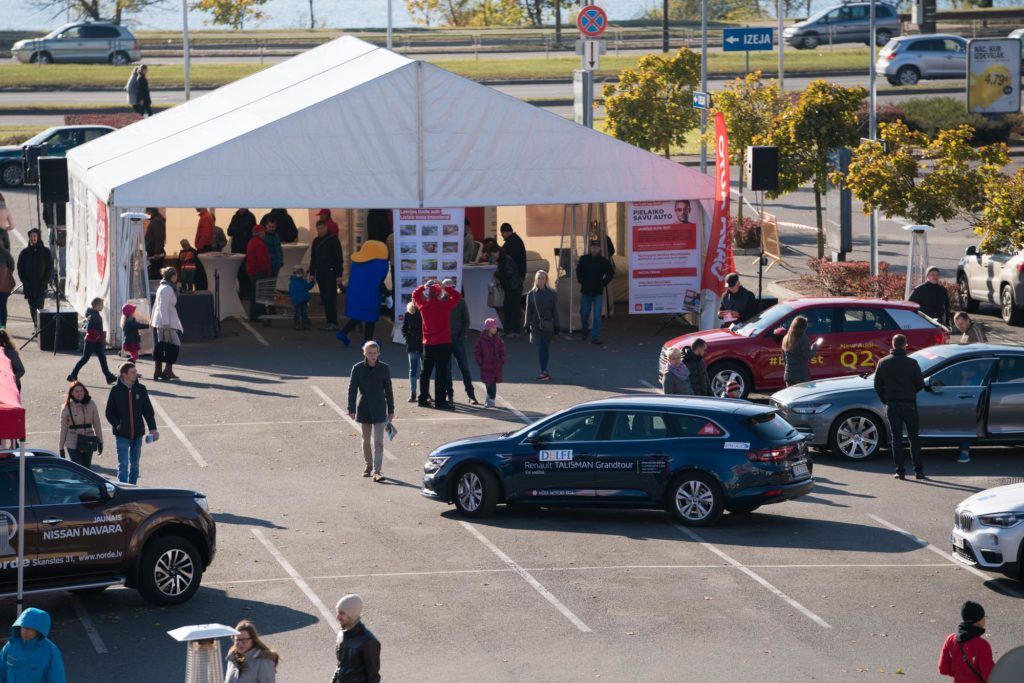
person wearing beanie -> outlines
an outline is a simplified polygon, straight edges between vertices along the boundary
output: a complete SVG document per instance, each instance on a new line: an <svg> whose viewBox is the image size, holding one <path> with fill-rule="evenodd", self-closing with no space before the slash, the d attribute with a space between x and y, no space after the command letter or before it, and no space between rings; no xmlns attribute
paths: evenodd
<svg viewBox="0 0 1024 683"><path fill-rule="evenodd" d="M380 643L374 635L361 621L364 608L363 598L356 594L349 594L340 599L336 606L336 617L342 629L337 638L336 647L337 666L332 683L379 683L381 679L380 674Z"/></svg>
<svg viewBox="0 0 1024 683"><path fill-rule="evenodd" d="M335 237L339 237L339 225L333 220L331 212L329 209L323 208L318 213L318 220L322 220L329 233Z"/></svg>
<svg viewBox="0 0 1024 683"><path fill-rule="evenodd" d="M964 602L961 608L961 621L956 632L947 636L941 651L938 666L940 675L952 677L955 683L975 683L987 681L994 667L994 660L991 646L982 636L985 632L987 618L983 607L977 603L969 600Z"/></svg>
<svg viewBox="0 0 1024 683"><path fill-rule="evenodd" d="M506 359L504 342L497 332L498 324L496 318L489 318L484 321L483 331L477 340L474 349L475 356L480 372L481 381L485 384L487 395L485 408L494 408L495 404L497 384L503 382L503 367Z"/></svg>
<svg viewBox="0 0 1024 683"><path fill-rule="evenodd" d="M122 307L121 327L123 332L123 338L122 349L125 354L130 357L133 362L137 361L141 347L141 337L140 330L147 329L149 325L135 318L135 314L137 309L135 305L130 303L125 303Z"/></svg>
<svg viewBox="0 0 1024 683"><path fill-rule="evenodd" d="M952 327L953 323L949 295L945 286L940 283L940 271L938 267L930 266L926 273L926 281L914 288L908 300L919 304L919 311L948 327Z"/></svg>

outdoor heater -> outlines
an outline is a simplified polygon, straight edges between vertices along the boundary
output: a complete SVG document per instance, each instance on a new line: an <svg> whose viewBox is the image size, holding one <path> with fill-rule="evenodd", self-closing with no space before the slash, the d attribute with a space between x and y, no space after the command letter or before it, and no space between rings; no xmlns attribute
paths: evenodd
<svg viewBox="0 0 1024 683"><path fill-rule="evenodd" d="M238 635L239 631L231 627L220 624L201 624L181 627L167 632L171 637L178 641L187 643L187 654L185 683L221 683L224 678L220 641L222 637Z"/></svg>

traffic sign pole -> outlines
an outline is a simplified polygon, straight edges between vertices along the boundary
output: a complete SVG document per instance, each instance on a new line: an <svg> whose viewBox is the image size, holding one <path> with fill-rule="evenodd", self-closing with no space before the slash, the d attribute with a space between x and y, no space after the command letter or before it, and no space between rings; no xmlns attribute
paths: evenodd
<svg viewBox="0 0 1024 683"><path fill-rule="evenodd" d="M778 0L777 7L778 31L778 80L780 93L784 93L784 40L783 36L784 28L784 0Z"/></svg>
<svg viewBox="0 0 1024 683"><path fill-rule="evenodd" d="M708 91L707 84L707 0L702 0L701 5L701 24L702 42L701 51L702 55L701 68L701 91L705 93ZM707 147L706 142L707 110L702 108L700 121L701 139L700 170L702 174L707 172Z"/></svg>

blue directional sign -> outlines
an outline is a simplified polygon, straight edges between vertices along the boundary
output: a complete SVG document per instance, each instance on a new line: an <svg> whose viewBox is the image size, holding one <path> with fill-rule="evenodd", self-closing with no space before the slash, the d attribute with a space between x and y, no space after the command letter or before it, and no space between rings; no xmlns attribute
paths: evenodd
<svg viewBox="0 0 1024 683"><path fill-rule="evenodd" d="M746 51L767 51L774 50L773 29L769 27L762 28L729 28L723 29L723 52Z"/></svg>
<svg viewBox="0 0 1024 683"><path fill-rule="evenodd" d="M711 97L709 93L698 91L694 91L692 95L692 107L696 109L711 109Z"/></svg>

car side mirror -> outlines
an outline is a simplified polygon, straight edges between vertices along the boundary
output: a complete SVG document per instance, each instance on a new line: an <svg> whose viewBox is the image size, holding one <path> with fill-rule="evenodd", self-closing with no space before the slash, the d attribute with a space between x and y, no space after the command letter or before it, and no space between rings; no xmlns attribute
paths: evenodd
<svg viewBox="0 0 1024 683"><path fill-rule="evenodd" d="M115 495L116 491L116 487L112 484L108 482L104 482L104 492L108 500L112 499Z"/></svg>
<svg viewBox="0 0 1024 683"><path fill-rule="evenodd" d="M781 341L786 334L788 330L784 327L779 327L774 329L772 333L772 337L777 341Z"/></svg>
<svg viewBox="0 0 1024 683"><path fill-rule="evenodd" d="M530 443L536 447L539 447L543 443L543 439L540 435L540 432L536 430L532 430L527 434L526 441Z"/></svg>
<svg viewBox="0 0 1024 683"><path fill-rule="evenodd" d="M968 246L965 250L965 256L978 256L978 251L976 246L972 245L973 246Z"/></svg>

